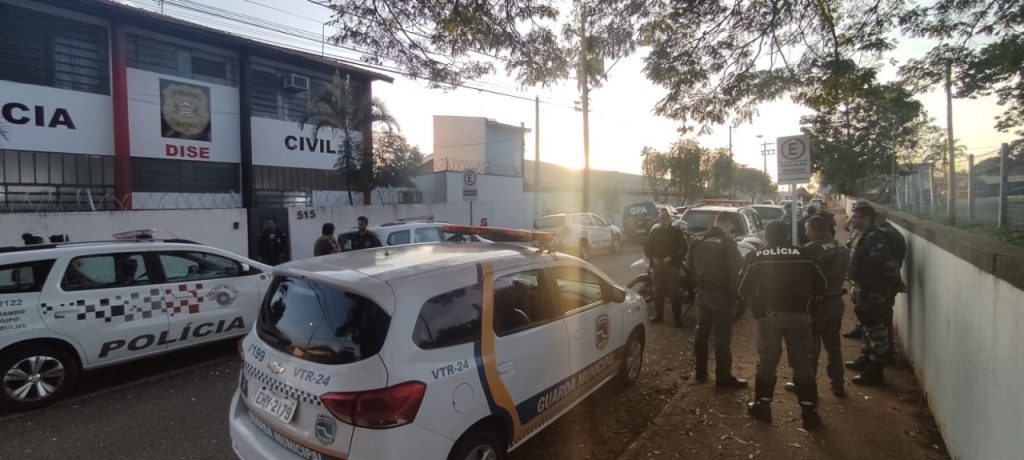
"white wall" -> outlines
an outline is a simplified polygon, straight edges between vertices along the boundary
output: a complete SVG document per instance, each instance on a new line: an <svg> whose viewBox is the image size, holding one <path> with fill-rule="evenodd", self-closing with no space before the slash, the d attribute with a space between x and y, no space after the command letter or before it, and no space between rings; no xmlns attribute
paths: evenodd
<svg viewBox="0 0 1024 460"><path fill-rule="evenodd" d="M486 119L481 117L441 116L436 114L433 118L433 131L434 135L433 156L435 160L443 163L445 158L474 162L481 162L485 160L485 148L486 142L485 129Z"/></svg>
<svg viewBox="0 0 1024 460"><path fill-rule="evenodd" d="M0 246L22 246L21 234L28 232L47 238L52 234L67 233L73 241L111 240L114 233L140 229L156 229L155 238L180 238L192 240L243 255L248 254L246 209L194 209L189 210L133 211L67 212L28 214L5 214L0 219ZM233 228L236 222L240 228Z"/></svg>
<svg viewBox="0 0 1024 460"><path fill-rule="evenodd" d="M337 233L348 231L356 226L356 219L360 216L367 216L371 227L405 218L433 216L437 219L456 224L469 224L469 203L436 203L438 204L386 205L327 207L289 208L289 230L293 260L312 257L314 241L320 236L322 225L329 222L335 225ZM478 208L483 212L490 212L490 204L476 203L474 207L474 217L478 223L480 217L490 217L487 215L477 215ZM310 211L314 211L315 217L310 218Z"/></svg>
<svg viewBox="0 0 1024 460"><path fill-rule="evenodd" d="M904 268L909 294L898 296L894 318L900 339L926 392L931 410L935 415L952 457L968 459L1005 459L1022 457L1020 448L1024 431L1024 400L1020 390L1024 377L1024 291L986 272L923 238L901 228L908 240L908 255Z"/></svg>

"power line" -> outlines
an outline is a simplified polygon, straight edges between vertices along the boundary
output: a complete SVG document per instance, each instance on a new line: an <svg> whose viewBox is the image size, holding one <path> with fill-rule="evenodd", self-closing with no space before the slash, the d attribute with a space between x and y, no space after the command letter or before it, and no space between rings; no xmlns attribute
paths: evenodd
<svg viewBox="0 0 1024 460"><path fill-rule="evenodd" d="M281 25L258 18L214 7L210 7L190 0L163 0L169 4L176 7L227 20L244 24L262 29L269 29L280 34L294 38L321 43L321 38L303 30ZM373 64L335 55L332 58L352 65L414 78L423 78L394 67L378 64ZM531 102L535 102L535 98L528 97L480 87L462 83L452 85L454 86ZM339 45L331 43L331 47L362 54L373 54L368 51ZM540 100L542 104L575 110L575 106L544 100ZM290 47L289 45L260 36L259 41L279 46ZM202 21L207 19L178 12L177 15ZM486 82L474 80L468 80L474 83L486 85L499 86ZM143 0L129 0L138 4ZM244 0L253 3L251 0Z"/></svg>

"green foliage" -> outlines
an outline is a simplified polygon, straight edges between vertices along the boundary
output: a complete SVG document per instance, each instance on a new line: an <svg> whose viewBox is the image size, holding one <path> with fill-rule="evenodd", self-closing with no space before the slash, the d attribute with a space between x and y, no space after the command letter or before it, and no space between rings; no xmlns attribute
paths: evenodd
<svg viewBox="0 0 1024 460"><path fill-rule="evenodd" d="M423 162L423 155L418 147L409 145L404 136L397 131L384 131L374 132L373 149L374 165L372 188L415 188L412 178L415 174L416 170Z"/></svg>
<svg viewBox="0 0 1024 460"><path fill-rule="evenodd" d="M719 197L740 195L749 196L755 193L762 196L774 193L775 189L769 177L761 171L737 165L724 149L710 149L700 146L694 139L682 139L673 144L669 152L660 152L647 146L642 150L644 174L653 193L653 199L660 202L662 198L667 198L671 191L682 196L688 201L698 199L706 195Z"/></svg>
<svg viewBox="0 0 1024 460"><path fill-rule="evenodd" d="M876 62L884 52L894 48L893 38L888 33L904 7L904 0L879 0L872 2L829 0L751 0L742 2L722 0L674 2L661 10L644 26L645 40L653 45L645 60L648 79L667 88L668 93L656 106L657 114L683 121L685 129L698 124L705 132L710 125L750 120L761 103L775 100L787 95L795 95L798 102L816 93L825 80L849 73L838 72L850 62Z"/></svg>
<svg viewBox="0 0 1024 460"><path fill-rule="evenodd" d="M973 97L992 94L996 95L998 103L1007 109L997 120L996 128L1005 132L1017 127L1019 133L1024 134L1024 41L1024 11L1019 0L938 0L928 5L918 6L908 11L900 18L904 31L912 35L939 41L923 58L910 60L901 70L902 76L918 90L941 84L944 80L947 66L953 71L952 81L956 97Z"/></svg>
<svg viewBox="0 0 1024 460"><path fill-rule="evenodd" d="M343 77L336 71L329 86L314 96L311 105L299 121L299 129L304 129L306 125L312 125L315 140L323 129L335 135L340 135L342 141L341 150L336 166L337 170L345 175L349 201L352 206L352 185L357 183L363 194L365 205L370 205L374 179L374 159L372 149L364 149L361 135L366 128L376 124L384 126L388 131L398 128L397 121L387 109L383 102L377 98L369 99L363 96L363 92L353 86L349 78Z"/></svg>
<svg viewBox="0 0 1024 460"><path fill-rule="evenodd" d="M841 83L811 98L816 113L801 120L803 131L812 137L812 169L821 172L823 182L831 185L834 192L844 194L856 194L862 190L864 180L871 177L884 176L892 172L897 153L918 148L920 121L923 117L923 107L906 88L898 84L877 84L871 71L862 71L857 78L863 84L848 86L849 78L840 77Z"/></svg>
<svg viewBox="0 0 1024 460"><path fill-rule="evenodd" d="M734 196L738 198L748 198L756 195L758 197L766 197L776 194L777 188L772 182L771 177L759 169L750 168L745 166L737 165L733 174L732 187Z"/></svg>

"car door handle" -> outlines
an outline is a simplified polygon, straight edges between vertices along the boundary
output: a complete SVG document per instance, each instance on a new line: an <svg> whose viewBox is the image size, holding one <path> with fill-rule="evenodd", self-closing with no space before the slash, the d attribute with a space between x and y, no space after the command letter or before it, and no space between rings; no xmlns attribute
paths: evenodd
<svg viewBox="0 0 1024 460"><path fill-rule="evenodd" d="M513 371L515 366L514 367L514 363L510 362L506 362L506 363L499 364L497 368L499 374L507 374Z"/></svg>
<svg viewBox="0 0 1024 460"><path fill-rule="evenodd" d="M579 340L583 339L585 332L584 330L578 330L577 332L576 330L575 337L578 341Z"/></svg>

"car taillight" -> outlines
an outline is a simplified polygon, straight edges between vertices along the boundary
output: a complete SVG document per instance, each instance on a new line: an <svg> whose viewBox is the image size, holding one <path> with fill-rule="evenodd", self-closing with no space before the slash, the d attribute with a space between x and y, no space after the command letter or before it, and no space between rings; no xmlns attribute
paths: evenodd
<svg viewBox="0 0 1024 460"><path fill-rule="evenodd" d="M425 393L426 383L411 381L383 389L361 392L337 392L322 394L321 400L326 408L339 420L354 426L373 429L392 428L412 423L417 415Z"/></svg>

